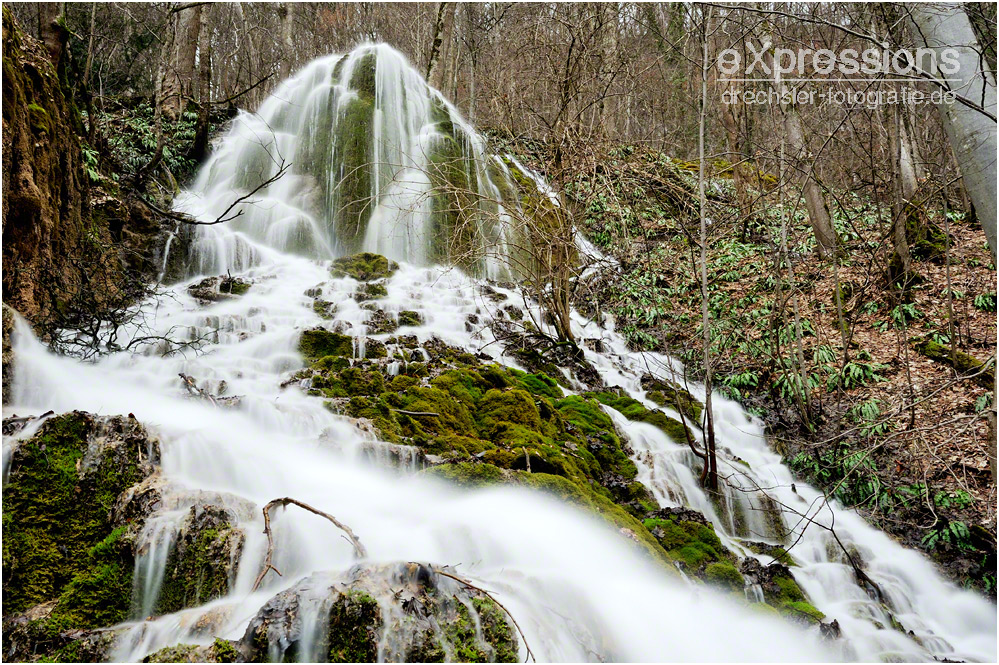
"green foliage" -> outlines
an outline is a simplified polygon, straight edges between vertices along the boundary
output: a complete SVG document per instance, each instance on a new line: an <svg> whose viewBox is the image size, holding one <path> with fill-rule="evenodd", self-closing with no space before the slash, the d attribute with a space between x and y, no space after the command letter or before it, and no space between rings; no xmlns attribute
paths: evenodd
<svg viewBox="0 0 999 665"><path fill-rule="evenodd" d="M997 309L996 304L996 293L984 293L976 296L973 302L975 308L981 311L990 312L996 312Z"/></svg>
<svg viewBox="0 0 999 665"><path fill-rule="evenodd" d="M157 147L153 107L146 102L131 108L97 113L97 122L108 142L108 148L126 174L134 174L151 160ZM162 118L164 139L163 162L179 182L192 175L198 163L187 156L195 137L198 113L187 110L175 121Z"/></svg>
<svg viewBox="0 0 999 665"><path fill-rule="evenodd" d="M394 274L398 268L398 264L379 254L364 252L334 260L330 270L333 278L341 278L350 277L358 281L367 282L387 278Z"/></svg>
<svg viewBox="0 0 999 665"><path fill-rule="evenodd" d="M929 550L946 546L954 546L960 550L973 551L975 548L971 541L971 534L966 524L961 521L949 521L941 518L934 527L926 533L921 542L922 546Z"/></svg>

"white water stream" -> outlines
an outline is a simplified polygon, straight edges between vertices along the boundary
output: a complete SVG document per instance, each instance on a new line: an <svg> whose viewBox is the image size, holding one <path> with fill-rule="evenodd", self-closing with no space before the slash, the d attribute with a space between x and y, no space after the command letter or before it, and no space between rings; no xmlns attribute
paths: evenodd
<svg viewBox="0 0 999 665"><path fill-rule="evenodd" d="M723 515L699 487L689 452L652 427L611 412L620 431L630 440L641 479L664 506L686 505L705 514L729 548L750 557L740 540L795 543L793 575L815 606L840 624L843 637L833 642L747 607L745 603L663 571L638 554L630 541L600 520L539 493L507 488L462 492L426 477L415 464L389 464L399 453L330 411L298 386L279 387L303 362L295 347L301 330L335 322L320 320L306 291L320 287L322 299L338 304L336 316L363 343L369 312L350 297L358 282L329 277L329 262L338 244L317 212L327 205L308 192L313 175L294 171L256 198L236 222L201 228L191 251L192 277L145 306L152 330L177 338L211 337L201 353L113 353L92 364L49 354L21 322L16 330L16 381L5 415L81 409L105 415L132 413L160 438L170 509L147 524L148 552L137 564L137 591L149 613L174 529L197 496L209 495L235 512L248 538L230 594L207 605L131 624L112 656L132 661L165 646L241 637L250 619L273 594L318 571L344 571L354 563L350 545L325 521L304 511L286 510L275 519L277 569L257 592L250 592L265 555L260 507L276 497L293 496L350 524L375 562L425 561L456 566L460 573L492 592L515 615L537 659L548 661L609 660L617 661L996 660L996 607L981 597L946 582L924 556L900 546L851 512L832 505L818 511L820 493L793 478L766 444L761 427L734 402L714 396L721 471L731 479ZM434 134L427 111L430 90L397 52L380 45L377 52L376 154L404 167L381 169L363 248L387 253L402 262L377 305L387 312L417 310L425 324L397 331L427 340L431 336L512 366L487 326L498 306L482 295L477 281L454 269L423 266L427 210L419 211L426 188L412 154ZM257 115L244 115L178 206L211 221L241 193L231 179L265 127L290 163L310 133L306 100L324 104L350 93L329 82L338 57L312 63L278 88ZM663 377L683 369L665 356L633 353L613 330L573 314L576 338L602 340L603 352L585 352L604 380L648 404L638 379L650 369ZM202 306L186 290L204 276L229 273L254 283L245 295ZM842 543L859 554L887 601L877 603L857 582L829 531L796 517L794 510L835 529ZM243 396L238 406L218 408L189 396L177 375L182 372L211 387L225 380L229 395ZM470 129L479 174L486 174L484 145ZM497 287L517 305L525 304L521 293ZM775 505L787 506L777 530L772 516ZM479 316L478 328L466 331L468 314ZM894 629L889 610L906 632Z"/></svg>

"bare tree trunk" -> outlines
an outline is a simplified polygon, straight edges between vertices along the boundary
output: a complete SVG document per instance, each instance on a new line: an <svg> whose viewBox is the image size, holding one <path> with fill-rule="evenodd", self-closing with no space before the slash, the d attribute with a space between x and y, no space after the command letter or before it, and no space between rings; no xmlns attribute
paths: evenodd
<svg viewBox="0 0 999 665"><path fill-rule="evenodd" d="M176 120L183 112L193 92L195 64L201 26L202 5L197 5L180 9L174 15L173 41L161 88L162 96L162 112L169 120Z"/></svg>
<svg viewBox="0 0 999 665"><path fill-rule="evenodd" d="M430 57L428 62L426 78L431 86L439 89L444 79L442 61L446 63L446 55L442 56L442 51L446 49L450 36L446 26L449 21L449 16L452 12L449 3L441 2L438 6L438 10L434 27L434 34L431 46Z"/></svg>
<svg viewBox="0 0 999 665"><path fill-rule="evenodd" d="M60 19L65 16L65 2L38 2L37 6L38 10L38 27L40 37L49 55L51 62L59 69L68 36L68 32Z"/></svg>
<svg viewBox="0 0 999 665"><path fill-rule="evenodd" d="M702 51L701 94L699 118L699 172L698 177L700 236L700 267L702 328L703 332L703 350L705 377L705 451L707 455L705 462L705 472L701 475L707 489L717 490L718 485L712 405L711 342L710 317L708 308L707 275L707 227L705 181L705 135L708 71L708 46L707 29L711 8L706 6L702 24Z"/></svg>
<svg viewBox="0 0 999 665"><path fill-rule="evenodd" d="M279 69L279 75L282 80L290 76L292 64L292 54L295 52L293 39L294 23L294 16L297 4L289 2L283 2L279 5L278 12L281 23L282 47L282 54Z"/></svg>
<svg viewBox="0 0 999 665"><path fill-rule="evenodd" d="M819 256L823 259L837 250L837 238L823 193L813 174L814 167L810 160L800 117L794 105L790 103L784 111L784 127L797 164L804 177L802 189L809 218L815 237Z"/></svg>
<svg viewBox="0 0 999 665"><path fill-rule="evenodd" d="M911 259L906 232L906 223L911 209L908 204L909 199L914 192L916 185L910 156L906 155L902 137L903 129L900 110L897 105L893 107L893 123L890 135L892 139L891 147L893 172L897 175L893 178L894 202L892 209L892 239L894 251L889 268L889 277L893 283L900 283L901 289L906 290L911 272ZM905 164L906 159L910 160L909 165ZM907 183L907 179L911 177L912 181Z"/></svg>
<svg viewBox="0 0 999 665"><path fill-rule="evenodd" d="M191 157L195 160L200 162L207 155L210 126L211 98L211 77L212 73L211 54L211 29L209 25L209 11L203 11L201 17L202 26L199 35L198 53L199 63L199 110L194 139L191 150Z"/></svg>
<svg viewBox="0 0 999 665"><path fill-rule="evenodd" d="M961 170L967 190L986 235L994 258L997 247L996 229L997 135L996 114L997 108L995 79L984 65L973 28L962 6L958 4L914 4L904 6L909 14L912 37L917 46L934 49L938 56L946 49L957 51L959 66L955 73L942 74L928 56L919 65L935 77L951 79L949 87L966 99L980 106L980 110L959 101L938 104L937 109Z"/></svg>
<svg viewBox="0 0 999 665"><path fill-rule="evenodd" d="M598 110L600 127L605 137L610 138L615 135L614 119L617 115L611 112L611 100L608 95L614 77L618 59L618 28L619 12L618 3L613 2L599 4L601 72L601 98Z"/></svg>

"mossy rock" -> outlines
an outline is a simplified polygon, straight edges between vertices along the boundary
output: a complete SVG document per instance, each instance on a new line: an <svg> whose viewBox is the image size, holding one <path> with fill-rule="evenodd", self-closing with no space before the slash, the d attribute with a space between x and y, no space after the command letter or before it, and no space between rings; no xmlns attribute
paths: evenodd
<svg viewBox="0 0 999 665"><path fill-rule="evenodd" d="M352 358L354 354L354 342L352 337L343 334L331 332L321 328L303 331L298 344L299 351L307 361L315 361L329 356L347 358Z"/></svg>
<svg viewBox="0 0 999 665"><path fill-rule="evenodd" d="M745 586L745 582L741 573L730 562L715 562L707 565L704 572L705 580L712 585L729 591L738 592L742 592Z"/></svg>
<svg viewBox="0 0 999 665"><path fill-rule="evenodd" d="M55 624L83 628L113 625L127 618L130 609L134 561L130 541L136 525L114 524L111 512L120 495L152 473L159 458L158 444L135 419L116 417L101 418L79 411L48 419L34 437L20 443L11 454L9 479L3 490L3 615L12 616L46 601L56 601L50 617Z"/></svg>
<svg viewBox="0 0 999 665"><path fill-rule="evenodd" d="M710 523L706 521L685 520L677 516L662 511L642 521L644 525L672 559L681 563L688 572L702 578L708 565L715 563L734 563L735 557L725 549Z"/></svg>
<svg viewBox="0 0 999 665"><path fill-rule="evenodd" d="M366 252L334 260L331 269L331 275L335 278L341 278L350 277L358 281L365 282L387 278L394 274L398 269L398 264L381 255Z"/></svg>
<svg viewBox="0 0 999 665"><path fill-rule="evenodd" d="M606 391L604 392L590 393L590 396L618 411L631 420L649 423L655 426L665 433L675 442L682 445L688 445L688 435L692 441L693 436L688 427L660 411L649 409L636 400L621 393Z"/></svg>
<svg viewBox="0 0 999 665"><path fill-rule="evenodd" d="M423 325L424 321L422 315L418 312L410 310L404 310L399 313L397 318L399 326L404 326L417 327Z"/></svg>
<svg viewBox="0 0 999 665"><path fill-rule="evenodd" d="M421 563L360 564L343 575L317 573L270 599L251 621L240 644L251 662L280 661L291 658L335 662L375 662L381 659L390 662L517 662L518 643L514 628L503 610L487 595L440 573L435 566ZM302 595L328 597L328 609L312 654L301 652L304 627L300 607ZM406 621L383 624L385 614L406 616Z"/></svg>
<svg viewBox="0 0 999 665"><path fill-rule="evenodd" d="M182 526L166 562L166 569L155 607L155 614L167 614L185 608L198 606L225 595L229 591L242 550L245 538L242 530L235 526L236 518L230 512L219 506L209 505L192 507L190 513Z"/></svg>
<svg viewBox="0 0 999 665"><path fill-rule="evenodd" d="M203 645L181 644L161 649L143 659L142 663L233 663L246 662L243 654L239 651L234 643L228 640L218 638L210 645Z"/></svg>
<svg viewBox="0 0 999 665"><path fill-rule="evenodd" d="M696 426L700 425L703 406L701 402L692 396L690 392L671 382L653 377L649 375L644 375L641 381L642 386L646 391L649 399L662 407L672 409L680 413L689 421Z"/></svg>

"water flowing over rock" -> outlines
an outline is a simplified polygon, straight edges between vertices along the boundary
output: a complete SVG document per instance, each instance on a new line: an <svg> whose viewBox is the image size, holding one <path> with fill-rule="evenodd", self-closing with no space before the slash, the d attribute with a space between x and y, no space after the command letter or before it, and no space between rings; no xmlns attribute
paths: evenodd
<svg viewBox="0 0 999 665"><path fill-rule="evenodd" d="M633 352L613 328L571 312L572 334L586 342L563 368L527 337L507 338L511 325L552 333L541 306L513 282L498 252L464 252L451 225L433 164L454 162L479 194L515 184L495 199L515 203L526 185L547 197L536 176L488 156L483 139L390 47L368 45L345 56L322 57L280 85L256 114L244 114L177 205L200 218L214 219L286 161L288 174L237 206L243 213L228 223L197 228L185 257L190 272L162 298L148 301L147 330L123 331L122 336L155 334L203 342L181 354L150 345L85 363L49 353L22 322L14 322L13 349L17 366L5 415L83 410L124 414L98 447L83 416L84 430L40 449L57 418L28 421L3 444L10 480L4 487L4 612L23 613L62 597L50 579L10 590L9 529L28 531L20 504L53 494L23 491L26 454L47 474L59 471L66 497L100 465L96 450L110 450L125 468L155 458L137 434L140 422L156 433L161 464L123 480L86 505L103 530L73 552L88 557L118 556L118 545L104 540L118 527L138 544L114 587L128 599L122 611L82 623L115 626L107 659L128 661L339 660L525 660L528 646L538 661L994 660L996 609L986 599L945 582L929 559L896 543L793 476L766 443L761 423L723 396L713 396L722 490L708 494L698 481L701 466L687 439L700 447L703 386L685 381L681 363L660 354ZM468 246L500 245L518 231L501 214L476 216ZM347 524L364 546L365 559L329 520L291 504L269 513L271 560L261 507L288 496ZM69 636L32 653L68 659ZM252 287L215 299L222 275ZM229 405L203 396L241 395ZM194 578L194 584L172 593L170 584ZM107 570L87 562L80 575ZM482 592L434 570L451 572Z"/></svg>

